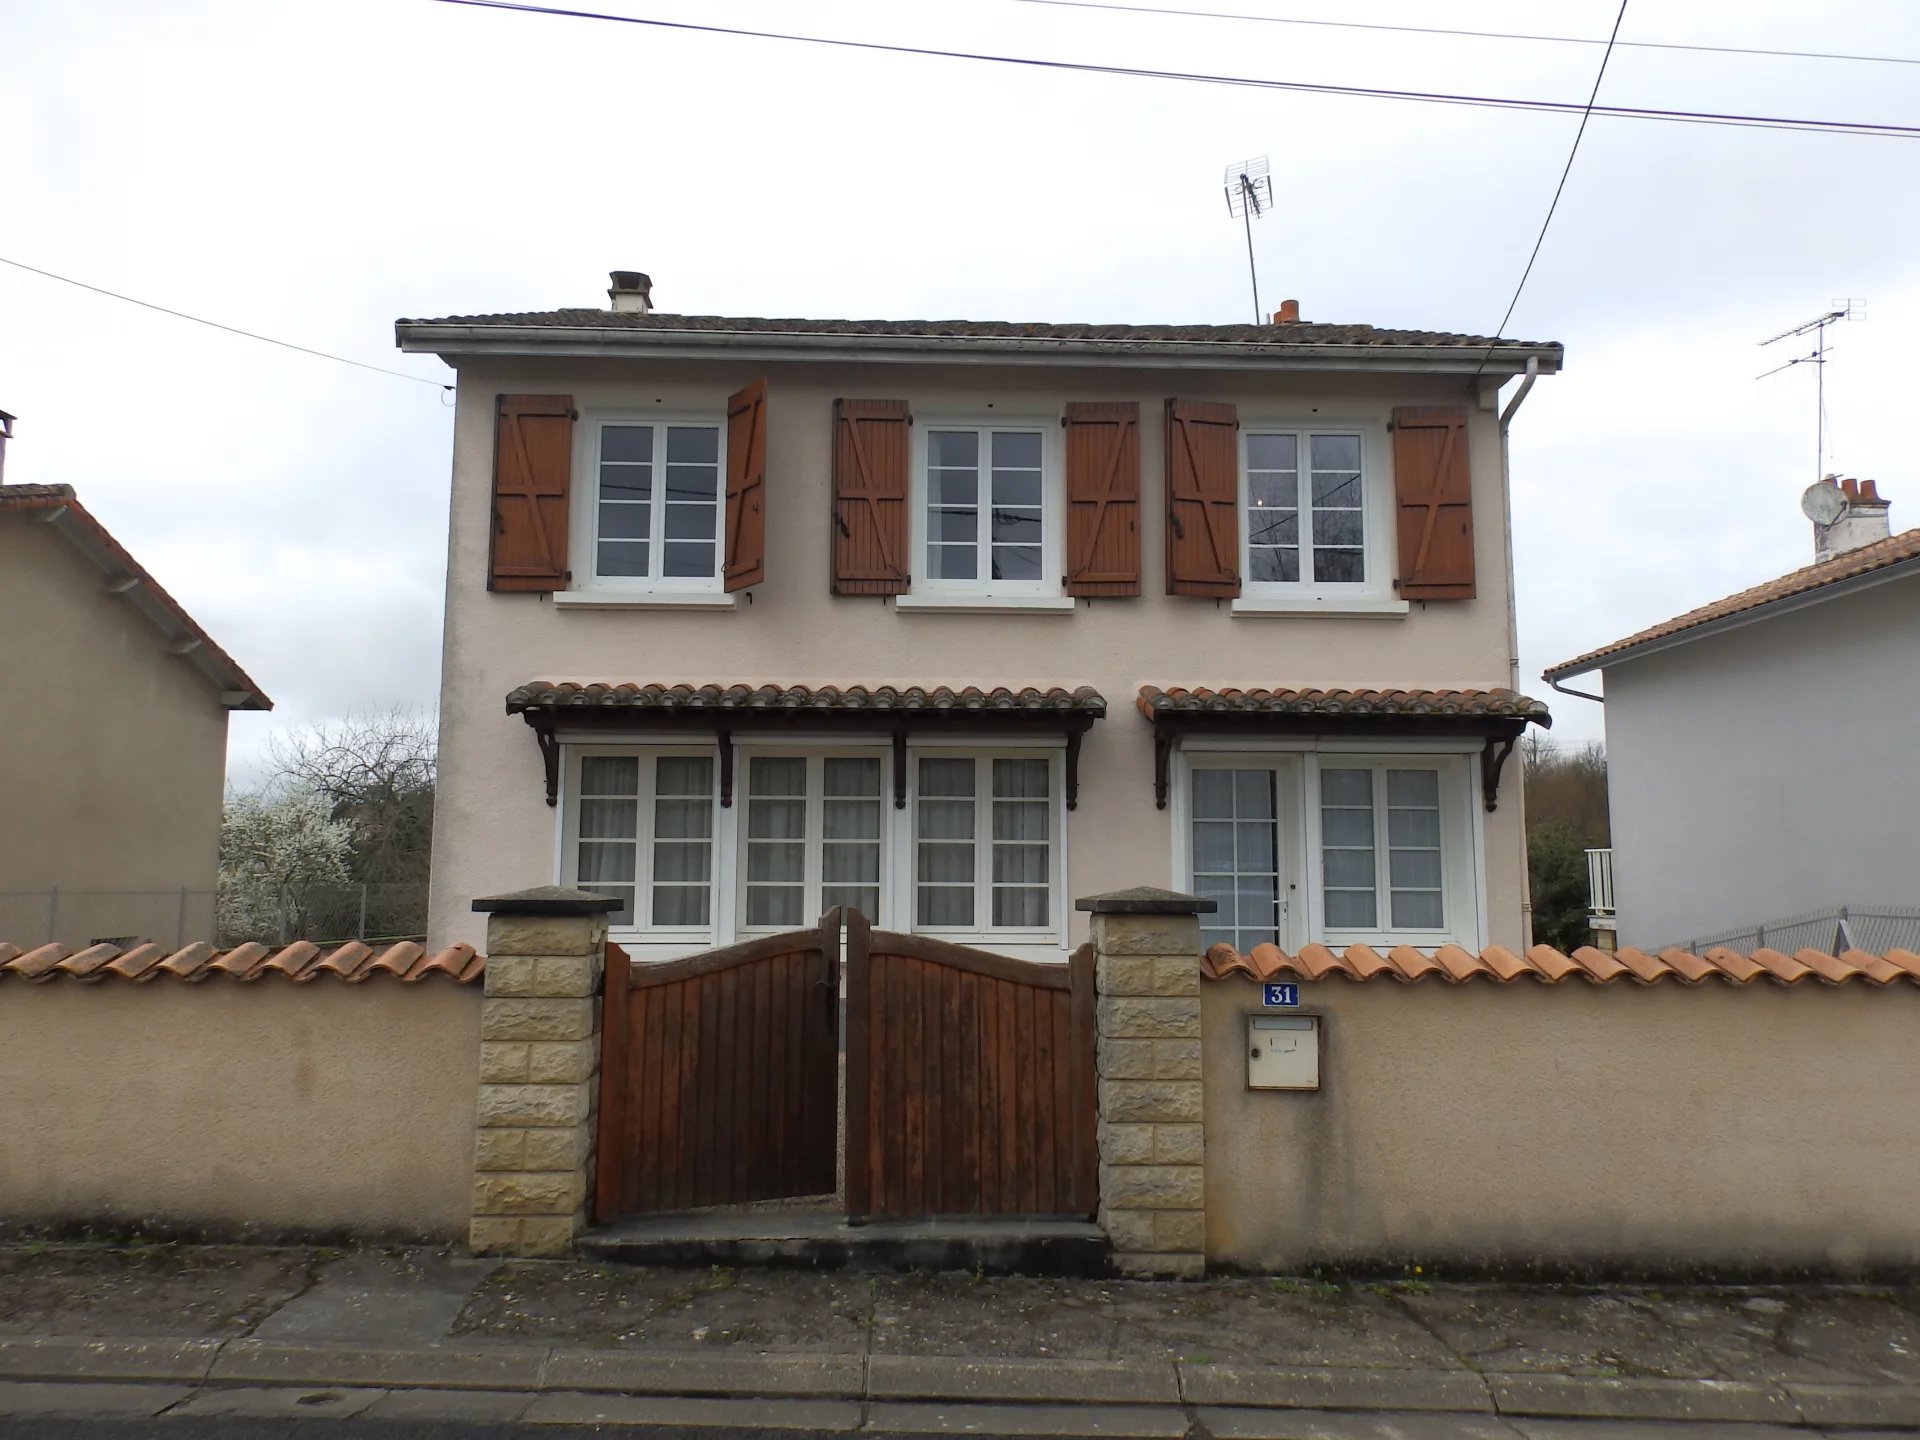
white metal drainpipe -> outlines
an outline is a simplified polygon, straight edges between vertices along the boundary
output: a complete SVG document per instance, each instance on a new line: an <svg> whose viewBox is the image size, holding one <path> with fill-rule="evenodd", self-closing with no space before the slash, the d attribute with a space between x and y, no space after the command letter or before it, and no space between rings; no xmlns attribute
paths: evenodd
<svg viewBox="0 0 1920 1440"><path fill-rule="evenodd" d="M1505 521L1505 560L1510 667L1510 690L1520 691L1520 671L1515 584L1509 431L1511 421L1537 380L1539 367L1537 358L1529 358L1521 385L1498 417L1502 465L1503 510ZM1523 880L1521 897L1522 933L1529 947L1535 942L1534 921L1529 882ZM1524 788L1518 787L1521 791L1519 802L1524 807ZM1521 822L1524 834L1524 809Z"/></svg>

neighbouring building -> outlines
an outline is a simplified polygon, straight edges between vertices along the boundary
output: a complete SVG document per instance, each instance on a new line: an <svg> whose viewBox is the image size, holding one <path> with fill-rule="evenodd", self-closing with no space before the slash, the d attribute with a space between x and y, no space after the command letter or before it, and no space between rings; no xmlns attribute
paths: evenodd
<svg viewBox="0 0 1920 1440"><path fill-rule="evenodd" d="M1062 960L1087 931L1073 898L1155 882L1217 899L1207 942L1525 946L1529 938L1520 785L1506 755L1546 707L1516 692L1505 424L1533 377L1561 368L1558 344L1300 321L1292 303L1266 325L1093 325L723 318L657 312L647 276L616 272L609 307L398 321L401 349L439 355L458 370L431 943L484 942L472 898L546 881L614 895L613 937L647 961L804 925L838 903L883 925L1034 959ZM1503 414L1499 390L1527 377Z"/></svg>
<svg viewBox="0 0 1920 1440"><path fill-rule="evenodd" d="M0 485L0 667L8 701L0 758L0 940L27 945L198 939L212 934L229 712L272 708L267 696L77 499L70 485Z"/></svg>
<svg viewBox="0 0 1920 1440"><path fill-rule="evenodd" d="M1879 950L1920 945L1920 867L1916 867L1913 818L1920 807L1920 529L1890 534L1889 505L1874 482L1828 480L1809 489L1802 504L1814 521L1815 563L1614 642L1545 672L1552 685L1596 671L1603 675L1612 845L1612 896L1620 943L1648 949L1668 945Z"/></svg>

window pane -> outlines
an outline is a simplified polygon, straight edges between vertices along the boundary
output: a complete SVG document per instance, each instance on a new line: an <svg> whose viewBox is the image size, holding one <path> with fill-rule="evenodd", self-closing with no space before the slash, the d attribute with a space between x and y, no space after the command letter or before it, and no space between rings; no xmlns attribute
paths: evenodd
<svg viewBox="0 0 1920 1440"><path fill-rule="evenodd" d="M1241 822L1236 829L1236 855L1237 867L1242 873L1253 872L1269 873L1275 869L1275 825L1270 821Z"/></svg>
<svg viewBox="0 0 1920 1440"><path fill-rule="evenodd" d="M1317 547L1355 547L1361 545L1364 537L1361 511L1353 510L1333 510L1329 511L1316 511L1313 520L1313 538Z"/></svg>
<svg viewBox="0 0 1920 1440"><path fill-rule="evenodd" d="M807 761L801 757L753 757L749 764L749 794L753 796L782 797L805 796Z"/></svg>
<svg viewBox="0 0 1920 1440"><path fill-rule="evenodd" d="M653 848L653 873L656 883L706 882L710 877L711 846L704 842L656 842Z"/></svg>
<svg viewBox="0 0 1920 1440"><path fill-rule="evenodd" d="M1239 819L1260 818L1272 818L1275 814L1275 793L1276 783L1274 772L1262 769L1234 771L1234 786L1236 814Z"/></svg>
<svg viewBox="0 0 1920 1440"><path fill-rule="evenodd" d="M579 847L578 877L582 882L615 881L632 882L635 878L635 847L630 844L619 844L584 842Z"/></svg>
<svg viewBox="0 0 1920 1440"><path fill-rule="evenodd" d="M1327 848L1323 854L1323 873L1326 884L1331 888L1372 890L1375 881L1374 856L1372 850Z"/></svg>
<svg viewBox="0 0 1920 1440"><path fill-rule="evenodd" d="M1387 773L1387 797L1389 806L1437 807L1439 803L1439 771L1430 769L1389 769Z"/></svg>
<svg viewBox="0 0 1920 1440"><path fill-rule="evenodd" d="M857 910L871 921L879 913L879 892L876 886L828 886L823 889L822 909L839 906Z"/></svg>
<svg viewBox="0 0 1920 1440"><path fill-rule="evenodd" d="M1372 847L1374 836L1373 816L1370 810L1323 808L1322 819L1322 842L1328 846L1349 846Z"/></svg>
<svg viewBox="0 0 1920 1440"><path fill-rule="evenodd" d="M1043 844L1002 844L993 846L993 881L997 884L1045 884L1048 878L1048 848Z"/></svg>
<svg viewBox="0 0 1920 1440"><path fill-rule="evenodd" d="M1042 534L1042 519L1039 510L996 508L991 513L991 538L996 545L1017 544L1039 546Z"/></svg>
<svg viewBox="0 0 1920 1440"><path fill-rule="evenodd" d="M1410 849L1389 851L1389 871L1390 883L1394 888L1439 890L1442 882L1441 854L1438 850Z"/></svg>
<svg viewBox="0 0 1920 1440"><path fill-rule="evenodd" d="M1195 769L1193 773L1193 807L1195 816L1213 819L1231 819L1233 814L1233 772L1219 769Z"/></svg>
<svg viewBox="0 0 1920 1440"><path fill-rule="evenodd" d="M1235 848L1235 828L1232 823L1200 820L1193 824L1193 868L1196 874L1231 874L1234 868Z"/></svg>
<svg viewBox="0 0 1920 1440"><path fill-rule="evenodd" d="M581 789L583 795L614 796L637 796L639 777L639 759L635 756L602 756L583 756L581 770Z"/></svg>
<svg viewBox="0 0 1920 1440"><path fill-rule="evenodd" d="M1248 434L1247 439L1247 467L1249 471L1292 471L1298 468L1298 438L1290 434Z"/></svg>
<svg viewBox="0 0 1920 1440"><path fill-rule="evenodd" d="M706 541L699 542L675 541L664 544L665 558L663 575L676 578L710 578L715 572L713 543Z"/></svg>
<svg viewBox="0 0 1920 1440"><path fill-rule="evenodd" d="M916 910L916 925L925 928L967 928L973 925L974 892L971 887L944 887L922 886L918 891Z"/></svg>
<svg viewBox="0 0 1920 1440"><path fill-rule="evenodd" d="M928 518L928 539L935 544L973 544L977 538L977 511L970 508L942 507L930 510Z"/></svg>
<svg viewBox="0 0 1920 1440"><path fill-rule="evenodd" d="M999 888L993 892L993 924L997 927L1041 927L1048 923L1047 891L1043 889L1015 888Z"/></svg>
<svg viewBox="0 0 1920 1440"><path fill-rule="evenodd" d="M1250 577L1252 581L1293 583L1299 579L1299 554L1296 548L1255 548L1249 549Z"/></svg>
<svg viewBox="0 0 1920 1440"><path fill-rule="evenodd" d="M995 469L1015 468L1036 469L1041 467L1042 438L1039 434L1028 432L995 432L992 438L993 442L992 456Z"/></svg>
<svg viewBox="0 0 1920 1440"><path fill-rule="evenodd" d="M1359 550L1340 550L1316 549L1314 553L1315 579L1323 583L1361 583L1364 579L1364 567L1363 552Z"/></svg>
<svg viewBox="0 0 1920 1440"><path fill-rule="evenodd" d="M622 502L645 502L651 499L651 467L624 465L602 465L600 472L600 499L603 503Z"/></svg>
<svg viewBox="0 0 1920 1440"><path fill-rule="evenodd" d="M929 564L934 579L970 580L978 577L978 550L971 541L964 545L950 544L929 545Z"/></svg>
<svg viewBox="0 0 1920 1440"><path fill-rule="evenodd" d="M633 903L634 887L600 884L584 884L580 887L592 893L612 896L620 901L619 908L608 913L607 920L608 926L624 928L633 924Z"/></svg>
<svg viewBox="0 0 1920 1440"><path fill-rule="evenodd" d="M707 887L675 887L656 885L653 892L653 923L657 926L707 926L710 922L710 895Z"/></svg>
<svg viewBox="0 0 1920 1440"><path fill-rule="evenodd" d="M829 799L823 804L824 838L829 841L877 841L880 834L880 802L875 800Z"/></svg>
<svg viewBox="0 0 1920 1440"><path fill-rule="evenodd" d="M1360 467L1360 438L1356 435L1337 435L1317 434L1311 437L1310 448L1312 468L1316 471L1358 471Z"/></svg>
<svg viewBox="0 0 1920 1440"><path fill-rule="evenodd" d="M879 849L877 845L861 843L829 843L823 846L823 880L834 885L851 883L870 884L878 883Z"/></svg>
<svg viewBox="0 0 1920 1440"><path fill-rule="evenodd" d="M750 797L748 804L748 835L750 840L778 840L801 839L805 836L805 800Z"/></svg>
<svg viewBox="0 0 1920 1440"><path fill-rule="evenodd" d="M969 758L922 758L919 762L919 793L923 796L973 797L975 793L976 773L975 762Z"/></svg>
<svg viewBox="0 0 1920 1440"><path fill-rule="evenodd" d="M644 542L602 542L597 545L596 574L608 577L646 577L649 572L649 546Z"/></svg>
<svg viewBox="0 0 1920 1440"><path fill-rule="evenodd" d="M934 430L928 434L928 463L930 468L950 467L964 469L976 469L979 459L978 434L972 431L948 431Z"/></svg>
<svg viewBox="0 0 1920 1440"><path fill-rule="evenodd" d="M1251 511L1273 510L1292 511L1298 508L1298 479L1293 473L1270 473L1256 472L1249 475L1248 488L1249 507Z"/></svg>
<svg viewBox="0 0 1920 1440"><path fill-rule="evenodd" d="M653 431L651 426L630 426L608 425L601 428L601 461L606 462L648 462L653 458Z"/></svg>
<svg viewBox="0 0 1920 1440"><path fill-rule="evenodd" d="M711 832L711 801L708 797L695 800L663 798L655 802L655 836L660 839L705 839Z"/></svg>
<svg viewBox="0 0 1920 1440"><path fill-rule="evenodd" d="M694 464L717 467L719 440L718 427L700 426L669 426L667 433L666 456L669 465Z"/></svg>
<svg viewBox="0 0 1920 1440"><path fill-rule="evenodd" d="M997 841L1044 842L1050 838L1049 829L1050 806L1044 802L1013 802L997 801L993 808L993 838Z"/></svg>
<svg viewBox="0 0 1920 1440"><path fill-rule="evenodd" d="M1388 839L1391 846L1438 848L1441 842L1440 817L1437 809L1419 809L1391 808L1388 813Z"/></svg>
<svg viewBox="0 0 1920 1440"><path fill-rule="evenodd" d="M1325 894L1325 913L1327 926L1331 929L1370 929L1376 927L1375 897L1372 892L1330 891Z"/></svg>
<svg viewBox="0 0 1920 1440"><path fill-rule="evenodd" d="M706 756L662 756L656 760L655 789L657 795L680 797L710 797L713 789L713 758Z"/></svg>
<svg viewBox="0 0 1920 1440"><path fill-rule="evenodd" d="M929 472L929 504L933 506L955 506L970 507L978 504L978 479L976 470L934 469Z"/></svg>
<svg viewBox="0 0 1920 1440"><path fill-rule="evenodd" d="M637 836L638 802L631 799L584 799L580 801L579 835L583 839L632 839Z"/></svg>
<svg viewBox="0 0 1920 1440"><path fill-rule="evenodd" d="M1026 581L1039 579L1042 567L1042 553L1039 546L1013 546L995 545L992 549L992 578L997 580Z"/></svg>
<svg viewBox="0 0 1920 1440"><path fill-rule="evenodd" d="M972 883L974 876L974 847L970 844L923 842L917 848L917 878L921 881L936 884Z"/></svg>
<svg viewBox="0 0 1920 1440"><path fill-rule="evenodd" d="M1237 886L1236 925L1238 937L1236 948L1247 950L1260 943L1275 943L1277 939L1278 891L1272 877L1242 876Z"/></svg>
<svg viewBox="0 0 1920 1440"><path fill-rule="evenodd" d="M646 540L650 533L651 506L644 504L614 503L602 503L599 509L599 534L601 539L629 539Z"/></svg>
<svg viewBox="0 0 1920 1440"><path fill-rule="evenodd" d="M669 540L693 539L711 541L715 536L718 507L711 504L691 504L669 503L666 508L664 520L665 534ZM671 556L673 547L668 549Z"/></svg>
<svg viewBox="0 0 1920 1440"><path fill-rule="evenodd" d="M829 796L879 797L881 790L881 763L878 758L864 757L830 757L825 760L824 773L824 793ZM829 836L833 833L830 825Z"/></svg>
<svg viewBox="0 0 1920 1440"><path fill-rule="evenodd" d="M996 471L994 475L992 500L995 507L1019 507L1037 509L1043 504L1041 474L1036 471Z"/></svg>
<svg viewBox="0 0 1920 1440"><path fill-rule="evenodd" d="M1321 793L1323 806L1358 806L1372 809L1372 771L1364 769L1336 769L1328 768L1321 771Z"/></svg>
<svg viewBox="0 0 1920 1440"><path fill-rule="evenodd" d="M1297 511L1256 508L1250 508L1248 518L1250 544L1256 546L1295 546L1299 540L1299 519Z"/></svg>
<svg viewBox="0 0 1920 1440"><path fill-rule="evenodd" d="M1049 795L1050 760L1044 758L996 759L992 765L993 796L997 799L1035 798L1044 799Z"/></svg>
<svg viewBox="0 0 1920 1440"><path fill-rule="evenodd" d="M803 881L806 849L804 841L756 842L748 845L747 874L749 884L798 884Z"/></svg>
<svg viewBox="0 0 1920 1440"><path fill-rule="evenodd" d="M672 502L700 502L711 505L717 497L718 471L717 466L669 465L667 469L665 498Z"/></svg>
<svg viewBox="0 0 1920 1440"><path fill-rule="evenodd" d="M799 887L771 887L750 885L747 890L745 924L751 928L796 928L804 924L804 891Z"/></svg>
<svg viewBox="0 0 1920 1440"><path fill-rule="evenodd" d="M1394 891L1391 897L1392 925L1397 929L1437 931L1444 928L1442 895L1436 891L1412 892Z"/></svg>

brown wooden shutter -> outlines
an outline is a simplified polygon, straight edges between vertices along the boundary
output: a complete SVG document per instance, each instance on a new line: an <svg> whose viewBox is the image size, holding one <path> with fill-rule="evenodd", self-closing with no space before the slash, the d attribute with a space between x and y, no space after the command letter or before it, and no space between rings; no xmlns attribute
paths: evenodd
<svg viewBox="0 0 1920 1440"><path fill-rule="evenodd" d="M833 593L845 595L887 595L907 592L910 582L908 506L910 409L907 401L842 399L835 402L834 476Z"/></svg>
<svg viewBox="0 0 1920 1440"><path fill-rule="evenodd" d="M1239 595L1239 476L1236 406L1230 404L1174 399L1166 401L1167 593L1219 598Z"/></svg>
<svg viewBox="0 0 1920 1440"><path fill-rule="evenodd" d="M568 583L568 515L575 413L572 397L561 395L499 395L497 405L488 589L496 591L549 592L565 589Z"/></svg>
<svg viewBox="0 0 1920 1440"><path fill-rule="evenodd" d="M1139 519L1140 469L1138 437L1139 407L1137 403L1069 403L1065 411L1067 524L1065 594L1077 597L1123 597L1141 595Z"/></svg>
<svg viewBox="0 0 1920 1440"><path fill-rule="evenodd" d="M729 397L726 462L724 590L734 592L765 580L765 546L766 414L767 386L762 378Z"/></svg>
<svg viewBox="0 0 1920 1440"><path fill-rule="evenodd" d="M1399 567L1398 592L1403 599L1437 600L1474 598L1475 584L1467 410L1463 407L1397 407L1392 414Z"/></svg>

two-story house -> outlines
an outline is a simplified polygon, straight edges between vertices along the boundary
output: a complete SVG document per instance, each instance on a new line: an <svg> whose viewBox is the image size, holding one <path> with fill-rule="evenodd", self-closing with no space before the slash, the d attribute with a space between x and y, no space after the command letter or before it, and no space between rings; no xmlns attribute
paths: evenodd
<svg viewBox="0 0 1920 1440"><path fill-rule="evenodd" d="M1292 303L1269 325L1097 325L748 319L659 313L646 276L617 272L607 308L399 321L401 349L439 355L458 370L431 930L436 942L482 939L471 897L550 881L615 895L614 934L640 958L675 955L810 923L828 905L856 906L881 926L1054 960L1082 937L1074 898L1146 883L1214 897L1209 942L1523 946L1529 940L1520 783L1501 769L1517 735L1546 709L1517 694L1507 490L1503 382L1559 370L1559 345L1299 321Z"/></svg>

